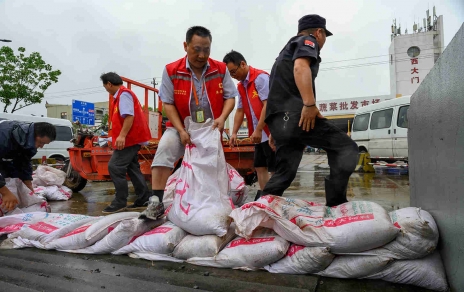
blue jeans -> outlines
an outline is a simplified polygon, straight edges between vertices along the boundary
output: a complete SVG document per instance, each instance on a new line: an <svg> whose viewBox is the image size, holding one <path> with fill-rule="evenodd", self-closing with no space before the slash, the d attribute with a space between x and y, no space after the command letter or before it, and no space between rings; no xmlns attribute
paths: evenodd
<svg viewBox="0 0 464 292"><path fill-rule="evenodd" d="M301 112L281 112L273 115L266 120L273 138L276 143L276 171L264 188L263 194L269 194L281 196L286 189L290 186L296 175L305 147L308 146L324 149L327 153L330 170L330 175L325 177L326 206L335 206L347 202L346 193L349 178L356 166L358 154L358 148L355 142L345 133L326 119L316 119L315 128L308 132L304 131L298 125L301 116Z"/></svg>

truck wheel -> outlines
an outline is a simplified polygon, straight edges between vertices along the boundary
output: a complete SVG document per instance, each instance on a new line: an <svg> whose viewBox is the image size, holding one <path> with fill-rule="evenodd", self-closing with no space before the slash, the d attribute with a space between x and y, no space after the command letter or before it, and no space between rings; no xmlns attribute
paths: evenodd
<svg viewBox="0 0 464 292"><path fill-rule="evenodd" d="M78 192L84 188L86 186L87 180L80 176L78 172L73 169L72 168L70 174L66 179L65 178L64 185L69 188L74 192ZM68 168L68 167L72 167L69 160L66 160L65 164L62 170L66 173Z"/></svg>

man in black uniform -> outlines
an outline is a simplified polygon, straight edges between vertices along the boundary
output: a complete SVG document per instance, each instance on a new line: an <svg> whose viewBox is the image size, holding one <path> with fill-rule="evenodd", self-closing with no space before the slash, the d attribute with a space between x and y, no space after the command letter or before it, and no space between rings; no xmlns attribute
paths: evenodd
<svg viewBox="0 0 464 292"><path fill-rule="evenodd" d="M330 175L325 178L326 206L335 206L347 202L346 191L349 178L356 166L358 150L357 146L350 137L322 116L316 106L316 95L314 81L317 75L321 59L319 55L327 37L333 34L326 29L326 19L318 15L306 15L299 20L298 29L298 35L290 39L277 58L273 66L270 78L270 90L268 98L265 122L268 124L271 134L271 143L275 142L276 150L276 171L264 188L263 193L282 196L283 192L288 188L295 177L306 145L317 148L322 148L327 152L330 169Z"/></svg>

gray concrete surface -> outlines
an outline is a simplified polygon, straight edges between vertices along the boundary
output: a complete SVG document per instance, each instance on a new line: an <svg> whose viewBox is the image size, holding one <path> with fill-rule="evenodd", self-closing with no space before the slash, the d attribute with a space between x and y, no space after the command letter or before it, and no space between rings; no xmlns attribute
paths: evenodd
<svg viewBox="0 0 464 292"><path fill-rule="evenodd" d="M411 105L408 113L409 125L409 152L411 191L411 205L421 207L431 213L437 222L441 237L439 247L445 266L452 291L464 291L464 78L464 24L448 46L433 68L411 98Z"/></svg>
<svg viewBox="0 0 464 292"><path fill-rule="evenodd" d="M197 286L198 290L213 291L303 291L328 292L351 291L420 292L428 291L414 286L394 284L378 280L354 280L327 278L314 275L294 275L272 274L265 271L247 272L228 269L218 269L184 264L164 262L154 262L131 258L127 256L97 255L84 255L34 249L0 250L0 291L148 291L188 291ZM377 202L389 211L409 206L409 185L407 176L396 176L369 174L353 174L349 182L348 193L349 200L368 200ZM292 185L284 195L319 202L324 202L324 176L329 172L326 155L303 155L299 171ZM90 182L83 191L74 195L71 201L51 202L52 212L59 212L101 215L101 211L113 199L114 189L111 182ZM257 187L253 187L248 199L250 202L254 197ZM135 195L131 194L130 201L134 201Z"/></svg>

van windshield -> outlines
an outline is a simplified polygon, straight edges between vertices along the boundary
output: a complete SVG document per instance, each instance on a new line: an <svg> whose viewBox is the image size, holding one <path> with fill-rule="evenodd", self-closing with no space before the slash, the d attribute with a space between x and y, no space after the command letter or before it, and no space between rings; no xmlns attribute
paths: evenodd
<svg viewBox="0 0 464 292"><path fill-rule="evenodd" d="M353 123L353 130L354 132L359 131L365 131L368 129L369 121L370 114L368 113L364 114L355 116L355 119Z"/></svg>
<svg viewBox="0 0 464 292"><path fill-rule="evenodd" d="M70 141L73 137L71 128L66 126L59 126L55 125L56 131L56 141Z"/></svg>

